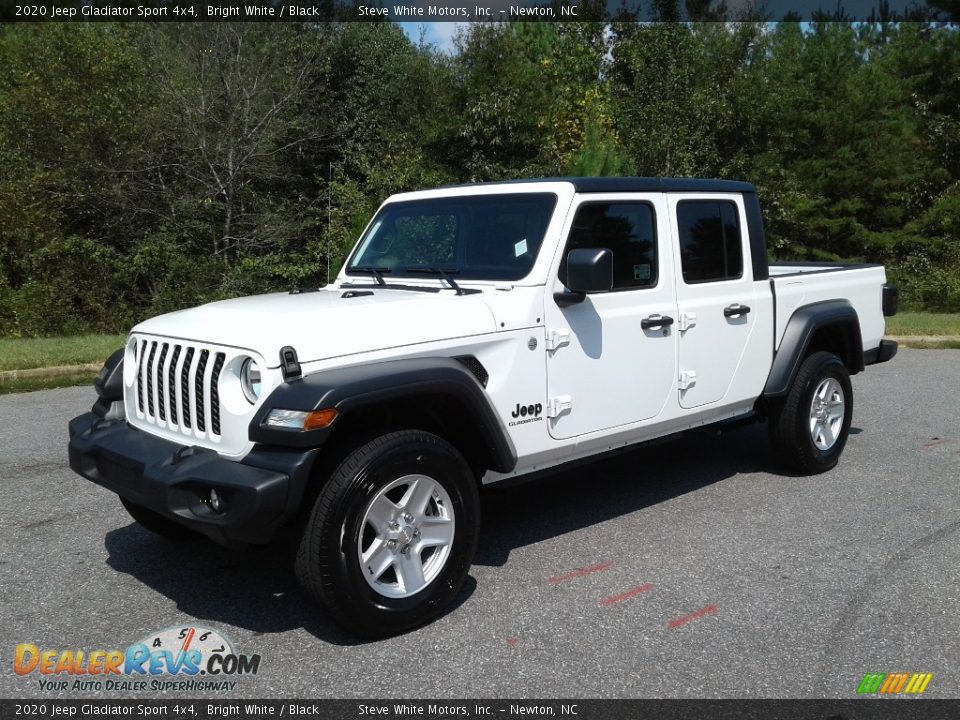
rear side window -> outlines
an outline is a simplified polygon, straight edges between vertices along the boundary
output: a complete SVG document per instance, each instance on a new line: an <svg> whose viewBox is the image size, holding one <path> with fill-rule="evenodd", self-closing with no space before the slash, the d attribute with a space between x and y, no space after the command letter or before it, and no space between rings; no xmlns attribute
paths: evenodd
<svg viewBox="0 0 960 720"><path fill-rule="evenodd" d="M566 256L570 250L584 248L609 248L613 256L614 290L635 289L655 286L657 282L657 255L654 210L649 204L640 202L626 203L609 203L598 202L582 204L578 209L558 274L561 281L566 283Z"/></svg>
<svg viewBox="0 0 960 720"><path fill-rule="evenodd" d="M725 201L696 201L680 201L677 206L677 214L683 281L688 284L742 278L743 263L740 226L736 203Z"/></svg>

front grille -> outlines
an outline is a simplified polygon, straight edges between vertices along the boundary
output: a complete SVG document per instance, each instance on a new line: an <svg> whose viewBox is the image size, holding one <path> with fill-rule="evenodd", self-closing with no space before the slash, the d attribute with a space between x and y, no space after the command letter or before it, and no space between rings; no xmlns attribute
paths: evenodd
<svg viewBox="0 0 960 720"><path fill-rule="evenodd" d="M219 382L226 360L226 353L197 347L184 343L142 340L138 349L139 361L135 392L137 409L146 421L191 437L201 432L211 438L219 438L221 431L221 415Z"/></svg>

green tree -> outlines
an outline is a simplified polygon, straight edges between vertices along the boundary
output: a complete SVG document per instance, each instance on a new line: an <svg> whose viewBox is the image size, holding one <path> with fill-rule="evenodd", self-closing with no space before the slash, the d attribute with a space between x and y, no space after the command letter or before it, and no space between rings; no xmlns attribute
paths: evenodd
<svg viewBox="0 0 960 720"><path fill-rule="evenodd" d="M108 328L125 318L126 304L118 257L133 244L140 219L124 204L125 164L138 147L138 108L144 104L143 70L135 47L141 30L133 25L21 25L0 35L0 115L0 275L4 278L6 306L1 309L8 332L31 335L83 327Z"/></svg>

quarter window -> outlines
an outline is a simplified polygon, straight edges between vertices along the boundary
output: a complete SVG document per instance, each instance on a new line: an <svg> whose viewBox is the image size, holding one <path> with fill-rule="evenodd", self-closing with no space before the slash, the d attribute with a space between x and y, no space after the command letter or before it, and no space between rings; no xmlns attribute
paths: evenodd
<svg viewBox="0 0 960 720"><path fill-rule="evenodd" d="M742 278L743 266L741 236L737 208L734 203L726 201L697 201L680 201L677 206L677 216L683 280L688 284Z"/></svg>
<svg viewBox="0 0 960 720"><path fill-rule="evenodd" d="M572 249L589 248L609 248L613 257L613 290L619 290L652 287L657 284L657 255L654 210L648 203L584 203L578 209L558 274L561 281L566 283L566 256Z"/></svg>

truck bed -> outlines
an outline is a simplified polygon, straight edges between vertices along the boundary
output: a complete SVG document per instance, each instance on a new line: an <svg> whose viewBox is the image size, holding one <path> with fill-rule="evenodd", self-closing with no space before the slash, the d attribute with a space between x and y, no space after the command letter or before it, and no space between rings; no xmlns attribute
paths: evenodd
<svg viewBox="0 0 960 720"><path fill-rule="evenodd" d="M882 287L886 280L883 265L804 262L781 262L769 264L770 281L775 303L774 347L779 348L788 321L793 313L799 306L828 300L845 299L853 306L859 317L864 350L877 348L884 333L884 318L882 310Z"/></svg>

